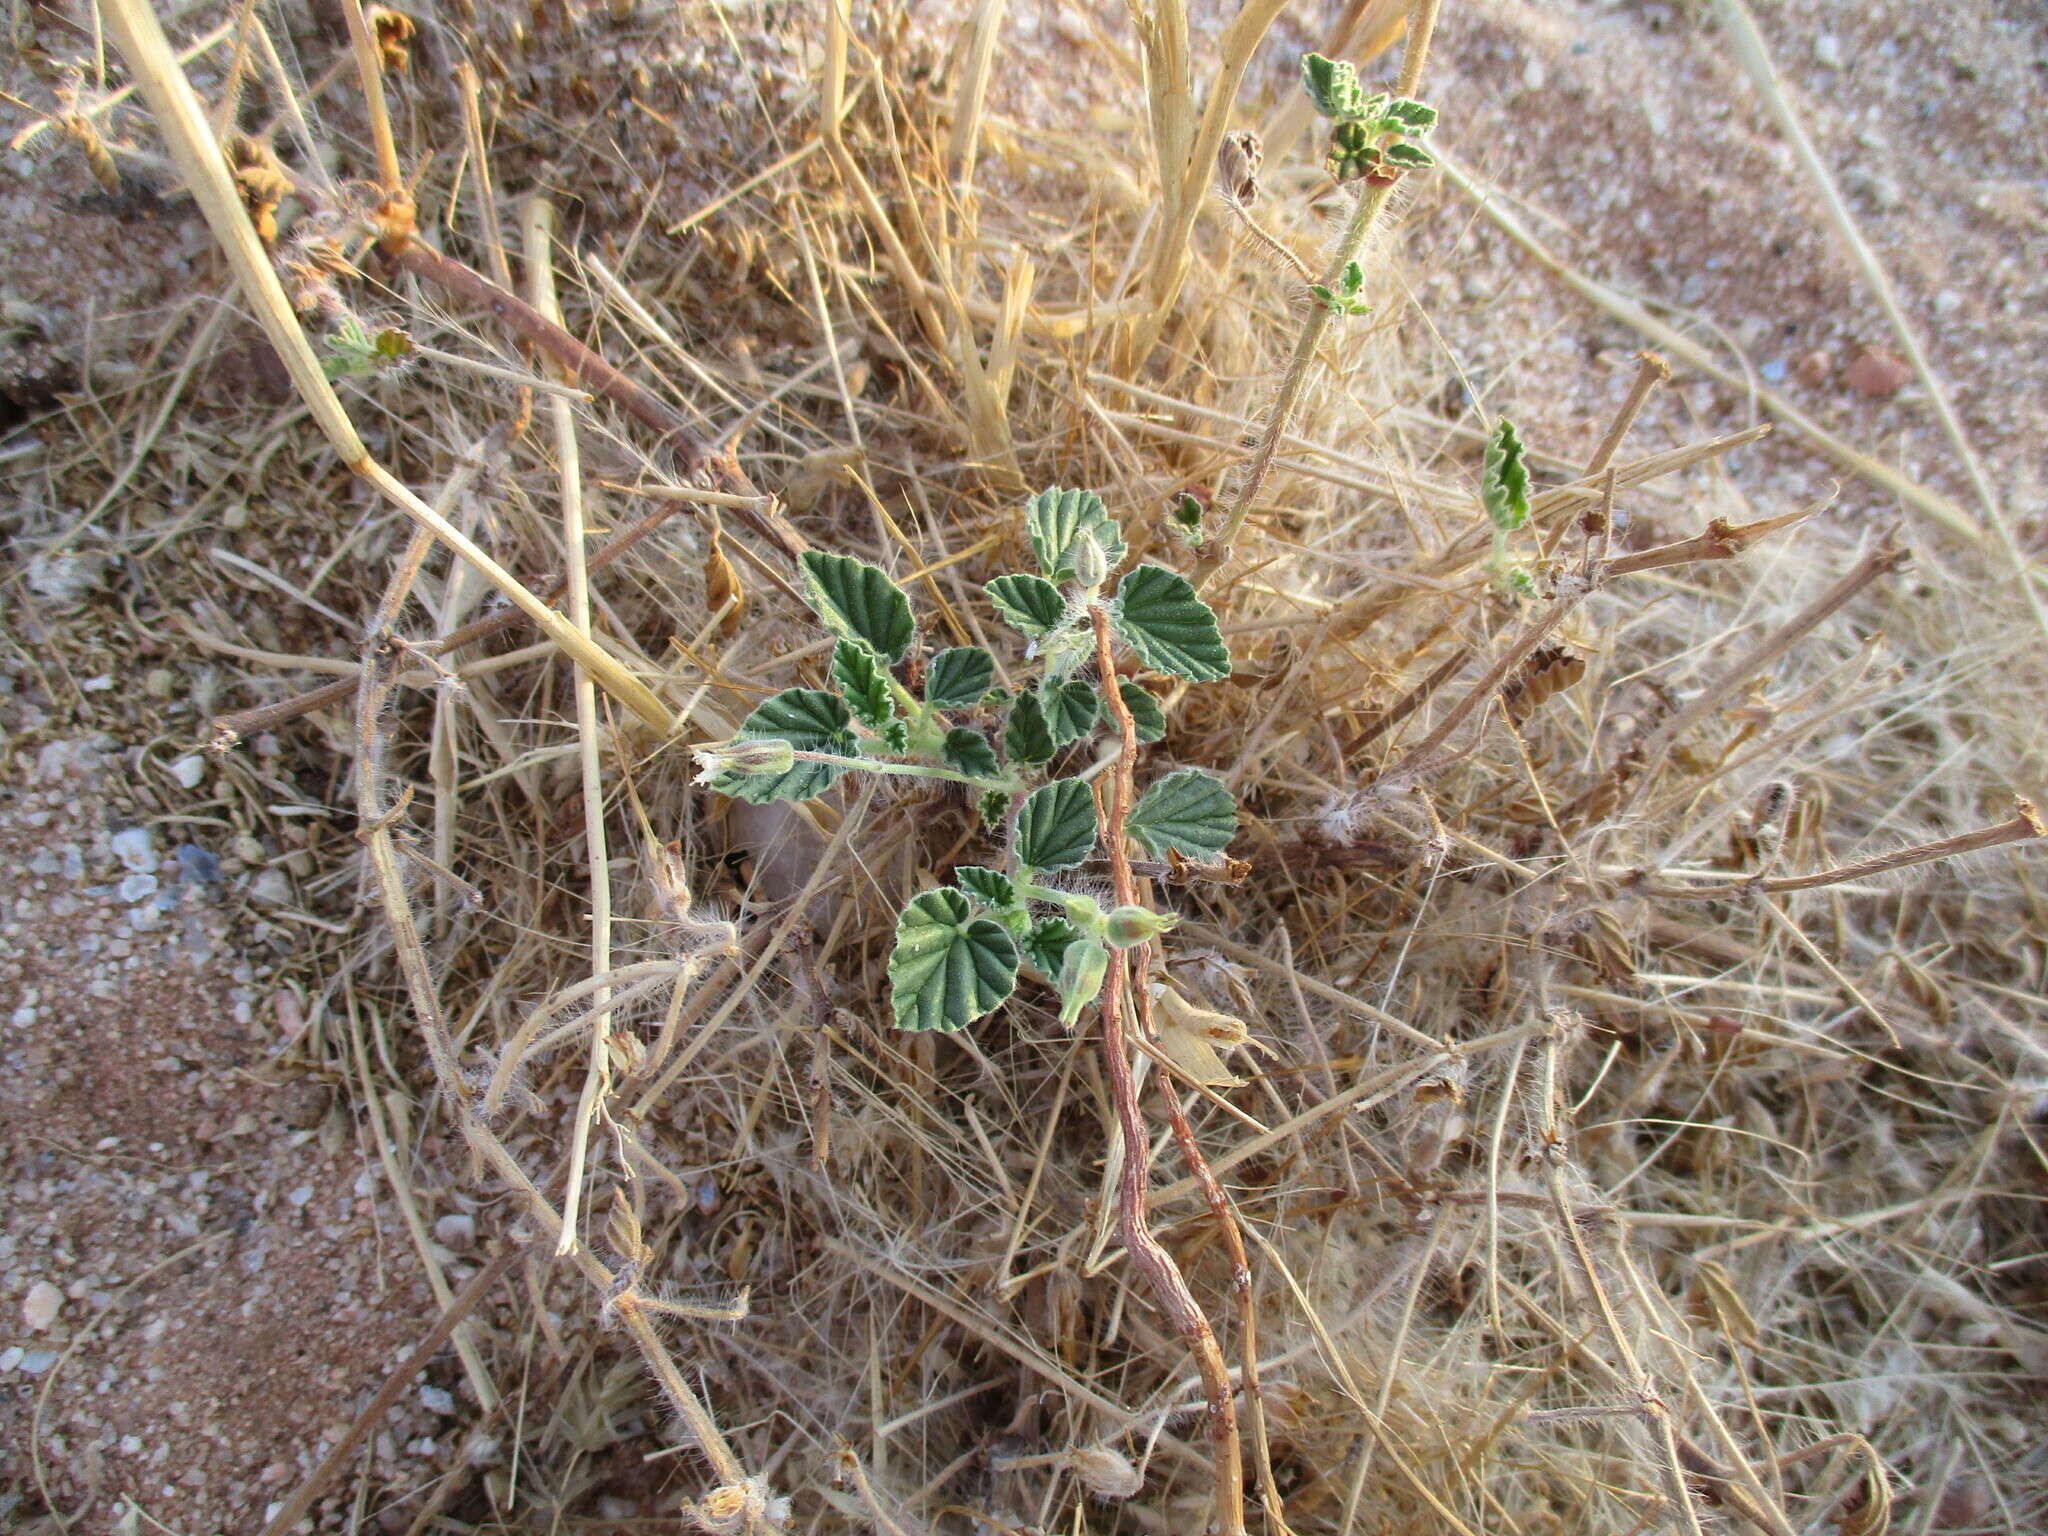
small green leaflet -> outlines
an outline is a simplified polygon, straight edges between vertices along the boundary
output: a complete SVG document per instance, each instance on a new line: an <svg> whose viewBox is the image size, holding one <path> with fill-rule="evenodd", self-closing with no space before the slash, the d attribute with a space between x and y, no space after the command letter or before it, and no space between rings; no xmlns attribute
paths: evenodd
<svg viewBox="0 0 2048 1536"><path fill-rule="evenodd" d="M895 714L886 676L875 656L868 648L853 641L842 639L835 643L831 672L832 680L849 707L853 718L871 730L883 731L893 719Z"/></svg>
<svg viewBox="0 0 2048 1536"><path fill-rule="evenodd" d="M1046 685L1040 689L1040 703L1054 746L1063 746L1085 735L1094 727L1101 703L1093 687L1084 681L1069 680L1063 683Z"/></svg>
<svg viewBox="0 0 2048 1536"><path fill-rule="evenodd" d="M981 908L1005 912L1020 905L1015 885L1007 876L996 870L980 866L964 865L954 869L954 883Z"/></svg>
<svg viewBox="0 0 2048 1536"><path fill-rule="evenodd" d="M989 1013L1015 989L1017 949L1009 933L992 918L974 915L968 898L955 889L939 888L914 896L901 913L889 965L894 1022L898 1029L954 1031Z"/></svg>
<svg viewBox="0 0 2048 1536"><path fill-rule="evenodd" d="M1092 491L1053 488L1040 493L1026 505L1026 530L1044 576L1055 582L1072 578L1074 573L1069 553L1077 535L1084 530L1093 535L1112 572L1127 553L1119 527L1108 515L1101 497Z"/></svg>
<svg viewBox="0 0 2048 1536"><path fill-rule="evenodd" d="M1218 859L1237 832L1238 814L1234 798L1220 780L1199 769L1182 769L1153 783L1128 815L1127 830L1153 858L1164 858L1169 848L1205 863Z"/></svg>
<svg viewBox="0 0 2048 1536"><path fill-rule="evenodd" d="M977 801L977 811L983 827L990 832L1000 832L1009 812L1012 796L1000 790L991 790L983 793Z"/></svg>
<svg viewBox="0 0 2048 1536"><path fill-rule="evenodd" d="M1018 817L1015 845L1016 856L1024 866L1041 871L1055 871L1080 866L1095 849L1099 834L1099 821L1091 787L1078 777L1054 780L1033 792L1024 802Z"/></svg>
<svg viewBox="0 0 2048 1536"><path fill-rule="evenodd" d="M1127 680L1119 683L1119 692L1126 709L1132 717L1138 740L1141 744L1155 743L1165 735L1166 723L1162 708L1153 695L1139 684Z"/></svg>
<svg viewBox="0 0 2048 1536"><path fill-rule="evenodd" d="M1438 109L1413 98L1393 98L1380 109L1380 121L1390 128L1409 134L1427 134L1437 126L1439 118Z"/></svg>
<svg viewBox="0 0 2048 1536"><path fill-rule="evenodd" d="M1302 63L1303 86L1316 111L1323 116L1340 120L1357 115L1363 106L1364 97L1355 66L1348 62L1330 59L1318 53L1310 52L1304 56Z"/></svg>
<svg viewBox="0 0 2048 1536"><path fill-rule="evenodd" d="M1511 421L1503 416L1485 450L1481 491L1483 505L1495 529L1504 532L1516 530L1525 524L1530 513L1529 476L1524 461L1524 450Z"/></svg>
<svg viewBox="0 0 2048 1536"><path fill-rule="evenodd" d="M1040 577L1018 574L999 577L988 583L985 589L1000 618L1031 639L1042 637L1060 624L1066 615L1066 603L1056 586Z"/></svg>
<svg viewBox="0 0 2048 1536"><path fill-rule="evenodd" d="M977 647L956 647L939 652L931 661L927 669L925 685L925 702L937 709L965 709L978 705L989 691L994 679L994 659L988 652Z"/></svg>
<svg viewBox="0 0 2048 1536"><path fill-rule="evenodd" d="M1064 916L1052 915L1035 922L1023 937L1020 945L1024 959L1049 978L1055 978L1059 975L1063 959L1069 945L1080 937L1079 930Z"/></svg>
<svg viewBox="0 0 2048 1536"><path fill-rule="evenodd" d="M1176 573L1154 565L1139 565L1121 580L1112 613L1116 628L1148 667L1199 681L1217 681L1230 675L1231 661L1213 612L1200 600L1190 582Z"/></svg>
<svg viewBox="0 0 2048 1536"><path fill-rule="evenodd" d="M1385 160L1390 164L1403 169L1428 169L1436 164L1434 157L1419 146L1403 142L1397 142L1387 146L1383 152Z"/></svg>
<svg viewBox="0 0 2048 1536"><path fill-rule="evenodd" d="M837 636L863 644L892 666L901 660L914 636L914 624L908 599L879 568L851 558L810 549L802 554L799 565L806 598L828 629Z"/></svg>
<svg viewBox="0 0 2048 1536"><path fill-rule="evenodd" d="M941 754L946 765L961 773L984 779L996 777L1000 771L996 753L984 734L971 728L959 727L948 730L943 741Z"/></svg>
<svg viewBox="0 0 2048 1536"><path fill-rule="evenodd" d="M1050 761L1057 747L1038 694L1034 691L1026 691L1019 694L1012 703L1004 736L1004 753L1013 763L1040 764Z"/></svg>
<svg viewBox="0 0 2048 1536"><path fill-rule="evenodd" d="M740 739L779 739L789 742L796 750L851 755L857 747L849 728L850 714L845 702L830 692L798 688L772 695L747 716L736 736ZM808 800L826 792L846 770L828 764L799 762L783 774L722 773L711 786L720 793L758 804L781 800Z"/></svg>

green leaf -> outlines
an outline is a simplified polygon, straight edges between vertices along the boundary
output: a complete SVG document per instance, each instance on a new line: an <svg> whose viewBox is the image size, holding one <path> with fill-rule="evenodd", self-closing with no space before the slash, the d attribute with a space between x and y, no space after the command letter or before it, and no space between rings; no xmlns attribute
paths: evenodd
<svg viewBox="0 0 2048 1536"><path fill-rule="evenodd" d="M736 739L777 739L789 742L796 750L851 755L857 746L849 729L850 715L846 704L834 693L799 688L782 691L766 700L747 716L736 735ZM782 800L807 800L825 793L846 770L833 765L801 762L782 774L723 773L711 785L721 793L756 804Z"/></svg>
<svg viewBox="0 0 2048 1536"><path fill-rule="evenodd" d="M1024 866L1041 871L1055 871L1079 866L1095 849L1099 835L1099 822L1094 797L1086 780L1065 777L1044 785L1026 798L1018 816L1015 846L1016 856Z"/></svg>
<svg viewBox="0 0 2048 1536"><path fill-rule="evenodd" d="M881 739L889 753L899 757L909 755L910 747L910 732L908 723L899 717L888 721L882 731Z"/></svg>
<svg viewBox="0 0 2048 1536"><path fill-rule="evenodd" d="M1050 761L1057 747L1038 694L1027 690L1016 697L1010 709L1004 737L1004 753L1013 763L1040 764Z"/></svg>
<svg viewBox="0 0 2048 1536"><path fill-rule="evenodd" d="M1055 685L1049 684L1040 689L1040 702L1054 745L1063 746L1086 735L1095 725L1100 709L1100 701L1094 688L1083 680L1070 680Z"/></svg>
<svg viewBox="0 0 2048 1536"><path fill-rule="evenodd" d="M1022 905L1015 886L1008 876L996 870L980 866L956 866L953 883L981 908L1006 911Z"/></svg>
<svg viewBox="0 0 2048 1536"><path fill-rule="evenodd" d="M1147 666L1197 681L1214 681L1229 676L1232 664L1214 615L1185 578L1160 566L1140 565L1122 579L1112 614L1118 631Z"/></svg>
<svg viewBox="0 0 2048 1536"><path fill-rule="evenodd" d="M1206 863L1219 857L1235 835L1238 823L1237 805L1228 789L1216 777L1197 769L1184 769L1170 774L1151 785L1128 816L1127 830L1153 858L1163 858L1170 848Z"/></svg>
<svg viewBox="0 0 2048 1536"><path fill-rule="evenodd" d="M1503 532L1517 530L1525 524L1530 512L1528 472L1524 462L1524 450L1511 421L1503 416L1485 450L1481 490L1482 502L1494 527Z"/></svg>
<svg viewBox="0 0 2048 1536"><path fill-rule="evenodd" d="M1026 504L1026 529L1044 576L1055 582L1071 578L1075 574L1069 553L1078 535L1084 531L1091 534L1102 551L1112 572L1128 552L1118 525L1109 517L1101 497L1092 491L1052 488L1041 493Z"/></svg>
<svg viewBox="0 0 2048 1536"><path fill-rule="evenodd" d="M895 945L888 966L895 1026L907 1030L957 1030L990 1012L1015 989L1018 951L1010 935L1000 924L987 916L975 916L967 897L955 890L943 888L920 893L906 905L897 924Z"/></svg>
<svg viewBox="0 0 2048 1536"><path fill-rule="evenodd" d="M941 755L946 765L958 772L980 778L994 778L1001 772L994 749L984 734L971 728L960 727L948 730L942 744Z"/></svg>
<svg viewBox="0 0 2048 1536"><path fill-rule="evenodd" d="M1024 959L1049 978L1059 976L1064 956L1069 946L1081 937L1079 929L1064 916L1047 916L1033 924L1019 942Z"/></svg>
<svg viewBox="0 0 2048 1536"><path fill-rule="evenodd" d="M926 704L942 709L966 709L978 705L992 686L994 678L994 659L986 650L971 646L951 648L938 653L928 665L924 691Z"/></svg>
<svg viewBox="0 0 2048 1536"><path fill-rule="evenodd" d="M1119 695L1132 718L1140 744L1148 744L1160 740L1166 732L1166 723L1162 707L1151 693L1137 683L1126 680L1119 683Z"/></svg>
<svg viewBox="0 0 2048 1536"><path fill-rule="evenodd" d="M799 562L806 599L832 634L861 643L891 665L901 661L914 635L914 625L908 599L881 569L851 558L814 550L804 552Z"/></svg>
<svg viewBox="0 0 2048 1536"><path fill-rule="evenodd" d="M992 790L982 793L977 802L977 811L983 827L990 832L997 832L1001 830L1008 815L1012 797L1009 793L999 790Z"/></svg>
<svg viewBox="0 0 2048 1536"><path fill-rule="evenodd" d="M1349 62L1331 59L1311 51L1304 56L1302 63L1303 86L1316 111L1323 116L1340 120L1355 115L1363 106L1364 98L1355 67Z"/></svg>
<svg viewBox="0 0 2048 1536"><path fill-rule="evenodd" d="M1041 637L1059 625L1066 616L1066 601L1055 585L1037 576L1018 574L999 577L987 584L985 589L999 616L1013 628L1033 639Z"/></svg>
<svg viewBox="0 0 2048 1536"><path fill-rule="evenodd" d="M883 731L895 716L887 677L874 654L864 646L842 638L836 642L831 669L831 679L850 709L853 718L872 730Z"/></svg>
<svg viewBox="0 0 2048 1536"><path fill-rule="evenodd" d="M1404 169L1426 169L1435 166L1434 157L1418 146L1406 143L1395 143L1386 147L1383 152L1386 162Z"/></svg>
<svg viewBox="0 0 2048 1536"><path fill-rule="evenodd" d="M1431 132L1438 124L1439 114L1436 108L1413 98L1394 98L1380 109L1380 119L1400 132L1419 135Z"/></svg>

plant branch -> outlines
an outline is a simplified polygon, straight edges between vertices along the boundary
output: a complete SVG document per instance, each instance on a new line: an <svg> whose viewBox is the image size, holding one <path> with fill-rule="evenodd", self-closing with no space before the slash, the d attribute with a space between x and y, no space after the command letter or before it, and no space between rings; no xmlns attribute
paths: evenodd
<svg viewBox="0 0 2048 1536"><path fill-rule="evenodd" d="M2015 815L2002 823L1804 875L1761 878L1754 876L1735 882L1696 888L1645 884L1641 888L1646 895L1677 900L1712 900L1751 894L1771 895L1853 882L1889 873L1896 870L2012 844L2048 837L2048 827L2032 802L2022 797L2015 797Z"/></svg>
<svg viewBox="0 0 2048 1536"><path fill-rule="evenodd" d="M1125 1031L1130 951L1113 952L1101 1002L1103 1058L1123 1142L1117 1218L1120 1241L1194 1359L1204 1384L1215 1482L1215 1529L1219 1536L1244 1536L1242 1456L1231 1381L1209 1321L1195 1302L1182 1272L1147 1227L1150 1142L1139 1102ZM1111 706L1118 718L1121 746L1111 787L1104 835L1119 905L1136 905L1138 893L1126 846L1126 823L1134 801L1134 772L1138 746L1135 722L1119 700ZM1108 614L1098 605L1090 609L1101 676L1112 681L1117 677Z"/></svg>

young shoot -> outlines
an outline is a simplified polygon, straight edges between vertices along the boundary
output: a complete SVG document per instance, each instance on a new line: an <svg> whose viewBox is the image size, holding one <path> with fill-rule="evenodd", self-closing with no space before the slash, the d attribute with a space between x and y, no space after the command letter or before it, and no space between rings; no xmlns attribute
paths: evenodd
<svg viewBox="0 0 2048 1536"><path fill-rule="evenodd" d="M1530 514L1529 477L1524 460L1524 448L1511 421L1502 417L1486 447L1482 469L1481 500L1494 532L1490 567L1496 586L1503 591L1525 596L1534 593L1534 579L1527 569L1509 557L1509 535L1523 528Z"/></svg>
<svg viewBox="0 0 2048 1536"><path fill-rule="evenodd" d="M1333 122L1326 168L1337 181L1394 179L1403 171L1428 168L1436 162L1425 150L1410 140L1433 132L1439 118L1436 109L1418 100L1381 93L1366 95L1353 65L1311 52L1303 58L1303 85L1316 111Z"/></svg>
<svg viewBox="0 0 2048 1536"><path fill-rule="evenodd" d="M849 773L920 777L959 783L974 791L983 826L1004 839L999 861L955 868L952 883L920 891L901 909L889 966L893 1021L901 1029L955 1031L990 1013L1014 991L1020 972L1036 975L1057 990L1062 1024L1071 1027L1104 985L1111 950L1149 942L1173 928L1175 916L1128 904L1107 909L1092 895L1057 883L1104 854L1102 822L1089 780L1056 772L1074 748L1127 713L1142 744L1164 736L1165 717L1154 695L1134 680L1089 675L1098 611L1141 670L1207 683L1228 676L1232 665L1215 616L1182 575L1148 563L1116 575L1129 553L1120 529L1094 492L1054 488L1029 500L1024 519L1038 570L1000 575L984 588L997 615L1020 636L1031 680L1014 692L995 686L996 658L978 647L943 648L925 662L921 697L900 679L923 649L908 597L878 567L815 550L801 557L804 595L835 641L827 689L789 688L758 705L733 739L697 751L702 780L721 793L755 802L816 799ZM1218 861L1238 829L1236 801L1218 778L1198 769L1180 769L1157 778L1131 808L1126 835L1148 857ZM1119 712L1104 703L1106 686L1116 686Z"/></svg>

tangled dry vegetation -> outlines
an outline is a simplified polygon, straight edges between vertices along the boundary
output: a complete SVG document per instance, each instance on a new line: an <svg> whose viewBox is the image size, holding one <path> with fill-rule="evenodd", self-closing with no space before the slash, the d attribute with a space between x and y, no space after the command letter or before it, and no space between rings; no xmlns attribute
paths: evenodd
<svg viewBox="0 0 2048 1536"><path fill-rule="evenodd" d="M2043 1306L2043 916L2034 812L2015 802L2041 645L1997 543L1915 565L1928 525L1844 527L1817 460L1809 505L1753 505L1726 460L1760 431L1632 432L1661 364L1574 446L1535 444L1524 592L1501 580L1477 489L1493 411L1456 387L1407 299L1400 221L1465 216L1439 183L1398 187L1366 253L1368 317L1333 317L1309 343L1299 404L1230 548L1192 555L1175 529L1186 497L1230 510L1349 193L1330 186L1294 102L1232 101L1278 4L1189 42L1171 4L1145 8L1141 67L1102 24L1062 32L1078 71L1118 88L1088 117L1047 99L1000 52L1000 3L969 7L957 33L881 14L655 18L624 5L549 24L483 6L430 23L343 3L349 41L242 9L188 65L202 90L181 145L170 74L141 91L292 373L297 397L222 405L178 466L191 525L241 505L270 533L252 563L294 600L273 620L196 582L175 604L187 633L265 679L217 742L252 807L275 795L246 745L263 735L359 818L299 897L336 935L291 1070L351 1084L433 1270L435 1216L474 1208L489 1253L421 1346L459 1351L476 1443L517 1444L518 1458L456 1455L427 1493L392 1485L393 1529L525 1530L620 1512L689 1514L707 1530L1292 1532L2023 1531L2048 1520L2048 1470L2025 1404L2048 1365ZM1218 1405L1116 1235L1121 1140L1092 1013L1069 1035L1043 988L961 1035L892 1032L883 976L897 909L935 871L991 859L970 795L925 781L884 781L811 807L745 805L693 785L686 743L726 738L761 696L824 678L790 557L810 545L882 564L947 642L1024 655L984 622L980 582L1021 564L1023 497L1054 483L1099 489L1140 556L1204 574L1237 663L1227 684L1160 689L1169 728L1142 770L1212 768L1245 807L1230 864L1154 871L1182 921L1156 958L1186 995L1249 1026L1250 1046L1207 1064L1135 1058L1155 1139L1149 1221L1222 1343L1241 1429L1245 1514L1216 1467ZM335 1528L374 1400L268 1520ZM139 116L61 122L130 181L169 173ZM1346 12L1351 55L1394 77L1404 6ZM109 35L137 70L164 70L138 0L109 0ZM52 460L67 503L99 502L107 472L88 454ZM1168 1128L1176 1104L1220 1184L1208 1199ZM1267 112L1264 165L1223 133Z"/></svg>

